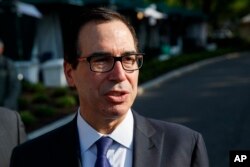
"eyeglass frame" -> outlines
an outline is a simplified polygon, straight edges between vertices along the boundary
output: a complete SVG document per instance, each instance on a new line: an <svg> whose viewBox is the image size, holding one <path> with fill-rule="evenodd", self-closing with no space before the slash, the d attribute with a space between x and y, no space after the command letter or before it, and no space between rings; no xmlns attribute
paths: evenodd
<svg viewBox="0 0 250 167"><path fill-rule="evenodd" d="M144 53L134 52L126 52L121 54L120 56L114 55L108 52L95 52L97 53L93 53L88 56L85 57L83 56L78 57L78 60L79 62L86 61L89 63L90 69L92 71L98 73L104 73L112 71L114 67L116 62L119 61L120 61L123 69L128 72L132 72L138 70L142 67L143 63L143 56L145 55ZM91 63L91 59L95 57L104 56L106 55L108 57L112 57L113 59L113 63L110 69L103 71L99 71L93 70L93 64ZM123 58L126 57L131 56L134 55L136 56L136 63L138 66L138 68L130 70L125 68L123 64ZM138 64L138 56L140 56L140 58L141 64Z"/></svg>

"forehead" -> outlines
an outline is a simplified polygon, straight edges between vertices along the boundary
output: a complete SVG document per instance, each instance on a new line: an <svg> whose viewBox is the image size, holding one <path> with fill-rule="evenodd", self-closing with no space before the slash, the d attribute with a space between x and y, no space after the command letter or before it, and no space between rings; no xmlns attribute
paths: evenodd
<svg viewBox="0 0 250 167"><path fill-rule="evenodd" d="M123 22L119 21L110 21L108 22L90 22L85 25L80 29L78 37L78 47L83 54L90 54L93 52L99 51L120 52L129 50L130 51L135 51L135 42L131 33L129 29Z"/></svg>

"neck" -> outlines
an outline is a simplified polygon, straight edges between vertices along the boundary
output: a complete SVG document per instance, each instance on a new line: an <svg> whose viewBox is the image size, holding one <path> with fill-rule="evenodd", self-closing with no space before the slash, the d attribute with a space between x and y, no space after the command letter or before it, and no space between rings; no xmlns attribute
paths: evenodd
<svg viewBox="0 0 250 167"><path fill-rule="evenodd" d="M97 117L94 118L96 119L91 119L88 115L82 112L80 112L81 117L93 128L98 132L102 134L108 134L112 133L117 126L123 121L126 115L120 116L121 117L105 118L101 117L103 116Z"/></svg>

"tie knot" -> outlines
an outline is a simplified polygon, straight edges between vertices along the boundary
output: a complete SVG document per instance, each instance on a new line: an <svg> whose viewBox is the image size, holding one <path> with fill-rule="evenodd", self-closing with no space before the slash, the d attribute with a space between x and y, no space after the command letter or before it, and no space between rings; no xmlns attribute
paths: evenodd
<svg viewBox="0 0 250 167"><path fill-rule="evenodd" d="M97 151L97 157L102 156L106 156L108 150L111 145L112 145L113 141L110 137L101 137L100 139L96 141Z"/></svg>

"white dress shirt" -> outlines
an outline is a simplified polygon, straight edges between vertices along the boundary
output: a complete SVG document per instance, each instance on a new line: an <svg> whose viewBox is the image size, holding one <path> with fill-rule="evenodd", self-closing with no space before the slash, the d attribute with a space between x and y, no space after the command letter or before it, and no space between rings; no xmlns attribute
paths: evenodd
<svg viewBox="0 0 250 167"><path fill-rule="evenodd" d="M133 143L134 121L133 116L131 110L129 110L126 115L125 119L121 122L111 134L104 136L108 136L114 140L114 141L107 153L107 157L112 167L132 167L132 159ZM79 109L77 117L77 124L79 136L81 154L81 158L82 166L85 167L94 167L96 159L97 150L95 144L96 141L104 135L102 134L101 134L94 129L81 117L80 113L80 109Z"/></svg>

